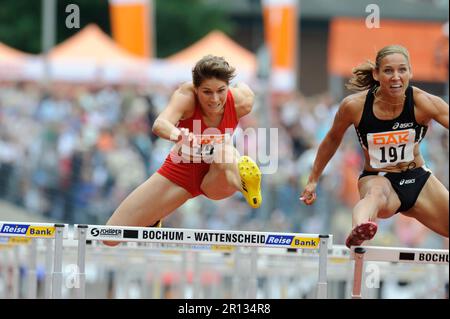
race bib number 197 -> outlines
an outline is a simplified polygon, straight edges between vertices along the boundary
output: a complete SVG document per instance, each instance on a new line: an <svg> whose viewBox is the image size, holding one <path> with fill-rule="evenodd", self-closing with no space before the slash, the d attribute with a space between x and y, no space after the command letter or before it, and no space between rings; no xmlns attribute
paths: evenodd
<svg viewBox="0 0 450 319"><path fill-rule="evenodd" d="M367 134L367 138L370 161L370 165L374 168L384 168L390 166L394 166L399 163L404 162L409 162L415 159L414 158L415 130L411 129L406 130L382 132L378 133L371 133Z"/></svg>

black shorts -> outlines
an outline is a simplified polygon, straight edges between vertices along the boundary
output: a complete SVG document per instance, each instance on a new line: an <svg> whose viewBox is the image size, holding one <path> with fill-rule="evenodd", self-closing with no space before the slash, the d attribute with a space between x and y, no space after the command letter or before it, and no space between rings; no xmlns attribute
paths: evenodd
<svg viewBox="0 0 450 319"><path fill-rule="evenodd" d="M396 213L400 212L404 212L408 210L413 207L420 193L426 182L431 174L431 171L423 167L413 169L404 171L405 172L394 173L378 172L366 171L365 169L359 177L359 179L365 176L373 175L377 175L386 177L390 182L393 188L398 196L400 200L401 204L399 208Z"/></svg>

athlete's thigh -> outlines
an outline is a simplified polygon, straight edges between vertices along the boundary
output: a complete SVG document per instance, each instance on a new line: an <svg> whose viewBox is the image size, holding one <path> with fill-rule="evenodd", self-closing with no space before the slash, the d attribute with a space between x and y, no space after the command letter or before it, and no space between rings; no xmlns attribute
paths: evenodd
<svg viewBox="0 0 450 319"><path fill-rule="evenodd" d="M390 182L386 177L382 176L373 175L369 175L359 179L358 184L361 200L368 195L366 194L376 191L378 195L378 191L387 199L385 204L381 206L377 217L383 218L387 218L395 214L397 210L401 204L400 200L397 194L393 188Z"/></svg>
<svg viewBox="0 0 450 319"><path fill-rule="evenodd" d="M404 215L415 218L420 222L434 231L444 236L448 237L449 229L449 192L441 182L433 175L431 175L425 184L415 204L411 209L404 213Z"/></svg>
<svg viewBox="0 0 450 319"><path fill-rule="evenodd" d="M215 200L220 200L229 197L235 193L236 189L229 185L226 171L222 169L217 168L217 166L212 163L208 172L203 179L200 187L204 194L209 198Z"/></svg>
<svg viewBox="0 0 450 319"><path fill-rule="evenodd" d="M201 189L208 198L215 200L220 200L229 197L237 191L230 183L230 178L239 178L239 173L236 167L232 166L238 162L239 154L232 144L225 144L217 147L217 150L214 154L214 159L210 166L208 173L204 177L201 184Z"/></svg>
<svg viewBox="0 0 450 319"><path fill-rule="evenodd" d="M147 226L152 224L169 214L193 196L183 188L177 185L158 173L154 173L150 178L134 190L119 206L106 224L111 225Z"/></svg>

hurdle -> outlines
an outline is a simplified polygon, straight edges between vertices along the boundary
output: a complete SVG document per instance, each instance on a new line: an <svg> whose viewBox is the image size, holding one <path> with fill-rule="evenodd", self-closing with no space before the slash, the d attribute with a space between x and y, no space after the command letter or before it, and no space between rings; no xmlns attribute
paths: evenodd
<svg viewBox="0 0 450 319"><path fill-rule="evenodd" d="M361 290L364 262L366 261L379 261L384 262L407 263L432 264L449 264L449 250L437 249L422 249L412 248L390 247L362 246L351 246L351 260L354 260L353 289L351 299L362 299Z"/></svg>
<svg viewBox="0 0 450 319"><path fill-rule="evenodd" d="M36 298L37 294L37 242L34 240L40 238L46 239L46 252L45 269L46 271L44 297L48 299L52 298L57 299L61 298L62 292L63 274L62 269L63 239L68 237L67 230L69 225L65 224L37 223L29 223L9 221L0 221L0 237L9 237L7 244L16 244L20 242L27 244L29 248L27 266L27 280L28 284L27 291L27 298L32 299ZM14 250L13 264L19 266L17 250ZM14 287L13 297L18 297L18 287ZM55 239L54 254L52 248L50 239ZM19 280L15 277L15 284ZM29 243L25 241L25 239L29 239Z"/></svg>
<svg viewBox="0 0 450 319"><path fill-rule="evenodd" d="M74 240L78 240L78 256L77 263L79 284L77 290L77 298L82 299L86 297L85 263L86 253L86 241L108 241L169 244L178 244L196 246L219 246L280 248L304 249L318 251L319 255L318 276L316 298L327 299L327 267L328 249L332 249L332 236L328 234L314 234L244 231L214 230L170 228L157 228L122 226L88 225L75 224ZM250 262L253 274L256 274L258 254L253 249L250 255ZM257 290L255 280L250 288L250 297L255 299Z"/></svg>
<svg viewBox="0 0 450 319"><path fill-rule="evenodd" d="M0 275L4 280L5 288L11 288L9 290L5 289L4 291L4 295L0 297L0 298L5 299L18 299L19 297L20 274L19 271L19 245L28 245L30 241L30 238L6 237L0 237L0 252L1 256L0 261Z"/></svg>

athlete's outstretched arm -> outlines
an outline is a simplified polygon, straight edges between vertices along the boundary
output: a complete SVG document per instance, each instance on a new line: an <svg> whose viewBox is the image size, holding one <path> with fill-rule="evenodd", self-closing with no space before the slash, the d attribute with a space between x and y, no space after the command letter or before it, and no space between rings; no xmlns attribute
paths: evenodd
<svg viewBox="0 0 450 319"><path fill-rule="evenodd" d="M331 128L319 146L307 184L300 198L305 204L310 205L316 200L316 194L315 190L319 179L323 171L328 163L334 155L337 150L348 127L353 123L352 121L354 114L354 107L352 102L349 98L345 98L342 102L336 114Z"/></svg>
<svg viewBox="0 0 450 319"><path fill-rule="evenodd" d="M152 132L162 138L173 141L178 141L180 138L181 130L175 126L179 120L191 116L195 107L195 97L192 83L185 83L180 86L172 95L168 104L156 119L152 127Z"/></svg>

